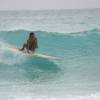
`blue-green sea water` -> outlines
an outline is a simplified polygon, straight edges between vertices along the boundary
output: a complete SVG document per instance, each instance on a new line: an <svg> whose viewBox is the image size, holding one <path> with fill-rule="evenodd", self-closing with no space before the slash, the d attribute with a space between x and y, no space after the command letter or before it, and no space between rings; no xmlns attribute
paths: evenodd
<svg viewBox="0 0 100 100"><path fill-rule="evenodd" d="M3 100L100 100L100 9L87 9L83 10L53 10L47 11L49 10L43 11L0 11L0 99ZM35 51L38 53L54 56L61 58L61 60L53 60L37 58L30 57L25 55L13 52L8 49L9 47L16 48L21 48L23 44L27 41L30 31L34 31L38 40L38 44L39 48Z"/></svg>

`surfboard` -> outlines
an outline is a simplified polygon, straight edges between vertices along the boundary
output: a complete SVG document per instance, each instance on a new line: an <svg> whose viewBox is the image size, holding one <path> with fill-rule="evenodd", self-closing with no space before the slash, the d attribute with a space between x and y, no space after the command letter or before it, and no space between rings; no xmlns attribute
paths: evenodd
<svg viewBox="0 0 100 100"><path fill-rule="evenodd" d="M18 53L21 53L28 56L36 58L40 58L47 59L56 60L60 60L60 58L52 56L42 54L36 53L29 53L21 51L17 48L8 48L10 51Z"/></svg>

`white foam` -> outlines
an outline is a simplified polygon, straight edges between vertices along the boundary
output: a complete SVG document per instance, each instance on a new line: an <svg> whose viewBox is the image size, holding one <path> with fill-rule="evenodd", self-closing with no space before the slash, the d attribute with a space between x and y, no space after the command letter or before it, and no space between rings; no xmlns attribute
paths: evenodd
<svg viewBox="0 0 100 100"><path fill-rule="evenodd" d="M19 97L15 96L12 100L100 100L100 93L96 93L94 94L87 95L73 96L66 96L62 97L64 96L59 97L55 97L43 96L32 96L30 95L31 96L24 95L26 96L17 96Z"/></svg>
<svg viewBox="0 0 100 100"><path fill-rule="evenodd" d="M11 65L23 63L26 59L26 58L22 56L24 55L20 55L17 53L12 52L8 50L10 46L11 48L12 46L4 42L0 42L0 63Z"/></svg>

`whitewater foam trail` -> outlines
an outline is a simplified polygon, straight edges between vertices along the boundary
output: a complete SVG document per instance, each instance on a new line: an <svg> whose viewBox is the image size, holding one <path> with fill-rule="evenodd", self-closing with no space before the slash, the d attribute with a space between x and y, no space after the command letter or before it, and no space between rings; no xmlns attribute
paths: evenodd
<svg viewBox="0 0 100 100"><path fill-rule="evenodd" d="M24 62L25 62L26 58L24 57L22 56L24 55L19 55L19 54L15 52L11 52L9 49L9 48L13 48L13 46L9 44L4 42L0 42L0 63L9 65L20 64Z"/></svg>

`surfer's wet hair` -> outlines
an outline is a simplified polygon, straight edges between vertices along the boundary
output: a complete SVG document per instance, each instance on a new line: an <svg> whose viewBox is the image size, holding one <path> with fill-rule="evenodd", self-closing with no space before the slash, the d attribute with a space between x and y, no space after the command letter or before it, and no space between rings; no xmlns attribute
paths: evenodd
<svg viewBox="0 0 100 100"><path fill-rule="evenodd" d="M34 32L30 32L30 36L29 34L30 38L31 36L35 36L35 33Z"/></svg>

